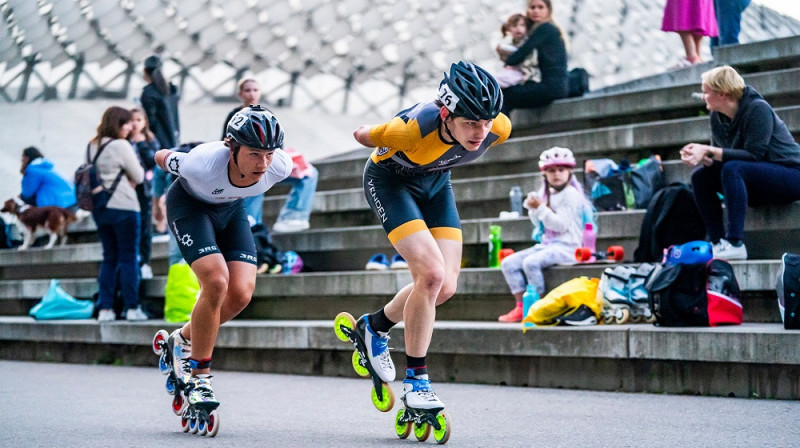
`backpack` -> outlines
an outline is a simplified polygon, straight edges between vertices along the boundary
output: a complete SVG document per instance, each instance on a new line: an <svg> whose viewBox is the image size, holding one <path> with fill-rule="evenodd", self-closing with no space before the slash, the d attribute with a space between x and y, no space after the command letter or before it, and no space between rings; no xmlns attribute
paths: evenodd
<svg viewBox="0 0 800 448"><path fill-rule="evenodd" d="M570 98L583 96L585 93L589 92L589 73L583 68L578 67L573 69L568 72L568 97Z"/></svg>
<svg viewBox="0 0 800 448"><path fill-rule="evenodd" d="M251 232L256 246L257 262L260 274L269 270L270 273L277 273L283 270L286 259L284 252L280 250L273 244L271 236L267 228L262 223L251 227Z"/></svg>
<svg viewBox="0 0 800 448"><path fill-rule="evenodd" d="M599 318L603 307L602 299L598 300L597 295L599 279L582 276L570 280L556 287L542 298L532 304L523 320L523 323L531 323L542 326L555 325L559 324L559 318L582 305L587 306Z"/></svg>
<svg viewBox="0 0 800 448"><path fill-rule="evenodd" d="M164 318L167 322L174 323L186 322L190 320L191 314L200 290L200 286L196 276L187 263L181 262L170 266L164 291Z"/></svg>
<svg viewBox="0 0 800 448"><path fill-rule="evenodd" d="M29 313L34 319L39 320L72 319L89 319L93 315L94 307L94 303L89 300L79 300L68 294L61 288L57 279L52 279L49 286L48 290L39 303L30 309Z"/></svg>
<svg viewBox="0 0 800 448"><path fill-rule="evenodd" d="M94 158L90 160L90 145L87 145L86 154L86 163L79 166L75 173L74 180L77 206L81 209L88 211L99 210L105 207L116 189L124 173L120 171L109 189L105 188L96 167L96 163L97 159L107 145L111 140L98 147L97 153Z"/></svg>
<svg viewBox="0 0 800 448"><path fill-rule="evenodd" d="M780 315L785 329L800 329L800 255L788 253L784 253L781 259L781 267L777 276L776 285Z"/></svg>
<svg viewBox="0 0 800 448"><path fill-rule="evenodd" d="M691 188L683 183L672 183L659 191L655 194L648 205L641 227L638 246L634 253L634 262L660 262L665 248L676 245L705 238L705 226L696 205Z"/></svg>
<svg viewBox="0 0 800 448"><path fill-rule="evenodd" d="M711 259L707 263L685 264L674 264L657 269L648 281L646 286L651 311L656 318L657 325L675 327L733 325L741 324L743 320L743 310L740 300L741 292L732 267L727 261L720 259Z"/></svg>

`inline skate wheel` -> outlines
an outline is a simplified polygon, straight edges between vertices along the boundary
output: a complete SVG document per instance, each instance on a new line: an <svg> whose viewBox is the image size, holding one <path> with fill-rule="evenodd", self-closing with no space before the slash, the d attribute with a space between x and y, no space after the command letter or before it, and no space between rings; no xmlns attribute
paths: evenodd
<svg viewBox="0 0 800 448"><path fill-rule="evenodd" d="M162 354L159 358L159 370L162 374L166 375L170 372L170 367L166 360L166 358L165 354Z"/></svg>
<svg viewBox="0 0 800 448"><path fill-rule="evenodd" d="M195 415L196 416L192 416L189 420L189 429L192 434L196 434L198 432L199 428L199 420L197 416Z"/></svg>
<svg viewBox="0 0 800 448"><path fill-rule="evenodd" d="M383 400L379 400L377 393L373 386L371 395L373 404L379 411L384 412L389 412L392 408L394 404L395 399L393 391L385 382L381 382L381 388Z"/></svg>
<svg viewBox="0 0 800 448"><path fill-rule="evenodd" d="M396 415L395 423L395 427L396 435L401 439L406 439L410 434L413 426L411 422L400 422L405 413L405 408L400 408Z"/></svg>
<svg viewBox="0 0 800 448"><path fill-rule="evenodd" d="M619 310L619 311L615 317L615 323L619 324L623 324L627 323L630 316L630 311L627 309L623 308Z"/></svg>
<svg viewBox="0 0 800 448"><path fill-rule="evenodd" d="M605 324L613 324L615 320L615 317L609 312L604 312L603 316L602 317L602 322Z"/></svg>
<svg viewBox="0 0 800 448"><path fill-rule="evenodd" d="M154 336L152 344L152 349L156 355L161 355L163 351L162 347L166 347L166 343L168 336L167 331L162 329L157 332Z"/></svg>
<svg viewBox="0 0 800 448"><path fill-rule="evenodd" d="M352 365L356 373L361 377L368 378L370 374L367 368L361 365L360 360L361 362L361 357L358 350L354 350L352 357Z"/></svg>
<svg viewBox="0 0 800 448"><path fill-rule="evenodd" d="M166 382L165 386L166 390L169 395L175 395L175 391L176 387L174 378L172 376L168 376L166 380Z"/></svg>
<svg viewBox="0 0 800 448"><path fill-rule="evenodd" d="M184 398L182 394L179 392L174 395L172 403L172 408L173 412L177 415L183 415L185 410L187 406L187 402Z"/></svg>
<svg viewBox="0 0 800 448"><path fill-rule="evenodd" d="M438 413L436 417L437 422L439 425L440 429L433 429L433 433L435 441L439 444L443 444L448 441L452 430L451 422L448 414L443 411Z"/></svg>
<svg viewBox="0 0 800 448"><path fill-rule="evenodd" d="M215 437L219 430L219 416L217 410L213 410L213 411L209 413L208 417L207 426L208 434L207 432L208 437Z"/></svg>
<svg viewBox="0 0 800 448"><path fill-rule="evenodd" d="M341 327L347 328L351 331L355 329L356 322L352 315L346 312L341 312L335 317L334 322L334 331L338 339L344 342L351 342L347 335L342 332Z"/></svg>
<svg viewBox="0 0 800 448"><path fill-rule="evenodd" d="M206 423L205 417L198 417L197 423L198 429L197 434L201 436L205 436L207 434L208 430L207 421Z"/></svg>
<svg viewBox="0 0 800 448"><path fill-rule="evenodd" d="M188 433L190 429L190 420L186 415L182 415L181 418L181 427L183 431L183 432Z"/></svg>
<svg viewBox="0 0 800 448"><path fill-rule="evenodd" d="M655 323L657 320L655 316L653 315L649 315L651 316L646 317L645 322L650 323Z"/></svg>
<svg viewBox="0 0 800 448"><path fill-rule="evenodd" d="M414 427L413 431L415 436L418 441L422 442L426 441L429 437L431 432L431 426L427 423L414 423Z"/></svg>

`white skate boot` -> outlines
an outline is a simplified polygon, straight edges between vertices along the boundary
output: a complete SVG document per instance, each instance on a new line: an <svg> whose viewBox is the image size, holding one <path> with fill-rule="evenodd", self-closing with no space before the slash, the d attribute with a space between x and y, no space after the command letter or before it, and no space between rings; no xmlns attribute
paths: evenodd
<svg viewBox="0 0 800 448"><path fill-rule="evenodd" d="M189 359L191 354L191 342L183 338L180 333L180 328L171 333L167 340L168 349L171 355L172 367L177 381L181 388L186 385L191 375L191 368Z"/></svg>

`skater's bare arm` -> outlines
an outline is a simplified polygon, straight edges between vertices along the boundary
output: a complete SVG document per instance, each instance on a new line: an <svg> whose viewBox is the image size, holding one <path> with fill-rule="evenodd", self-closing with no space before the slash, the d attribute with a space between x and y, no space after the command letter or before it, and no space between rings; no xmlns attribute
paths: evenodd
<svg viewBox="0 0 800 448"><path fill-rule="evenodd" d="M156 163L162 170L167 171L166 164L165 166L165 161L169 154L174 151L166 149L162 149L155 152L154 158Z"/></svg>
<svg viewBox="0 0 800 448"><path fill-rule="evenodd" d="M376 146L370 138L370 131L372 128L372 126L366 125L360 125L354 132L354 137L358 142L364 146L372 148Z"/></svg>

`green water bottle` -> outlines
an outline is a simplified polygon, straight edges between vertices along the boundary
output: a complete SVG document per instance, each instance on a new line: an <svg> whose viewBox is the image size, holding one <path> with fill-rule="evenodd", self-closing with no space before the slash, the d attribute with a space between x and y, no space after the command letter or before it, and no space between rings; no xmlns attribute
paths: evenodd
<svg viewBox="0 0 800 448"><path fill-rule="evenodd" d="M488 242L488 265L492 268L497 268L500 266L499 253L502 248L501 233L501 226L493 225L490 228L490 234Z"/></svg>

